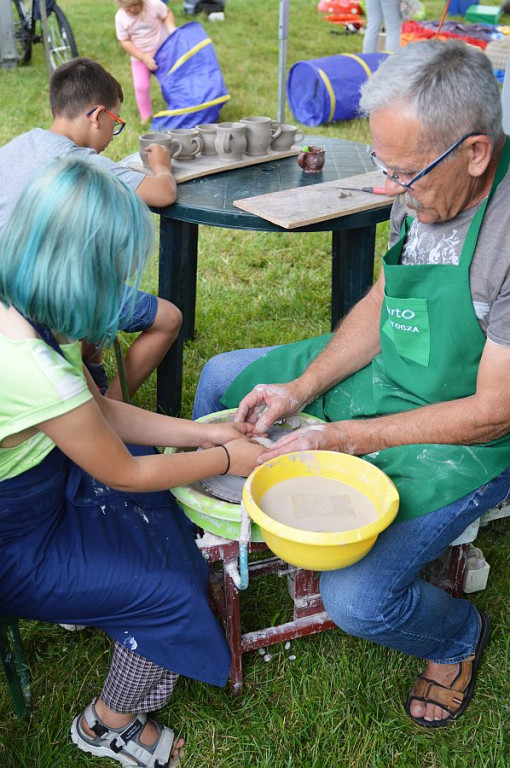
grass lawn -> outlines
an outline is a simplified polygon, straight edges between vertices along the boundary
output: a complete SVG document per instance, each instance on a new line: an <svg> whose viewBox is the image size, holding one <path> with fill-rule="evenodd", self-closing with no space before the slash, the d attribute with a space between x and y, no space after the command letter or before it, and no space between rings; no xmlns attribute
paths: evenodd
<svg viewBox="0 0 510 768"><path fill-rule="evenodd" d="M482 533L478 541L492 567L488 589L471 597L474 603L489 612L495 628L481 668L476 698L459 723L436 732L417 728L405 715L402 704L421 665L420 661L348 636L337 630L293 642L291 651L273 645L269 663L255 652L244 656L245 689L242 696L234 699L229 692L182 679L173 700L159 718L187 738L187 768L502 768L510 763L508 741L509 707L508 526L500 522ZM205 361L215 353L237 347L271 344L323 333L329 329L330 267L330 239L325 233L297 237L287 234L248 233L201 227L195 338L185 349L183 415L189 416L198 375ZM34 712L29 726L14 717L4 681L0 685L0 765L4 768L73 768L95 764L95 760L78 751L67 739L71 718L99 691L108 666L109 641L91 628L77 634L34 622L23 622L22 632L32 668ZM247 115L277 115L278 0L228 0L224 24L198 17L213 39L232 99L222 110L222 120L234 120ZM105 153L116 160L136 150L141 127L132 89L129 60L115 40L113 0L59 0L74 29L80 54L97 59L119 79L126 93L122 113L128 124L123 134L115 139ZM50 124L45 64L41 46L36 46L30 66L0 71L1 120L0 145L29 128ZM291 0L288 67L296 61L361 50L361 37L322 21L314 0ZM292 613L284 579L270 577L251 587L243 597L243 619L246 631L288 620ZM316 134L370 142L365 119L308 129ZM152 379L140 391L137 402L145 408L154 408L156 382ZM438 19L444 5L438 0L427 0L427 17ZM156 251L144 287L156 291ZM387 238L387 225L379 226L377 252L380 258ZM170 3L179 25L186 21L180 0ZM154 81L154 109L165 106ZM287 107L287 122L295 122ZM103 760L105 768L118 764Z"/></svg>

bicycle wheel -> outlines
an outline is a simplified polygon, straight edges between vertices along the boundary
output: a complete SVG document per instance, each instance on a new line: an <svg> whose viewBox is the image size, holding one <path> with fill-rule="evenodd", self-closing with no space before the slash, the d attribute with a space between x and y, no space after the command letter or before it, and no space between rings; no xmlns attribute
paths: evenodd
<svg viewBox="0 0 510 768"><path fill-rule="evenodd" d="M72 30L67 18L61 8L55 2L52 12L47 16L46 23L46 34L43 33L43 39L48 69L50 72L54 70L63 63L69 61L78 55L78 51Z"/></svg>
<svg viewBox="0 0 510 768"><path fill-rule="evenodd" d="M27 13L22 0L12 0L16 46L18 57L18 61L23 64L27 64L30 60L32 51L30 30L27 21Z"/></svg>

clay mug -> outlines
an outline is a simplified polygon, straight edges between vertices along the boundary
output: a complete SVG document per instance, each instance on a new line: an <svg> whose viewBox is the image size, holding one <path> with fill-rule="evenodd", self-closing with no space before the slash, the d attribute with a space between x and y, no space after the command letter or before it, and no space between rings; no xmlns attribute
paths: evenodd
<svg viewBox="0 0 510 768"><path fill-rule="evenodd" d="M146 147L152 144L159 144L165 146L171 155L172 153L172 137L167 133L157 132L141 135L139 138L139 152L144 168L150 171L150 166L147 158Z"/></svg>
<svg viewBox="0 0 510 768"><path fill-rule="evenodd" d="M217 124L217 136L215 142L215 146L218 157L221 161L226 162L241 160L247 146L246 131L246 125L240 122L223 122Z"/></svg>
<svg viewBox="0 0 510 768"><path fill-rule="evenodd" d="M181 160L191 160L195 158L198 153L202 151L202 140L197 129L193 128L189 129L185 128L179 128L168 131L175 143L180 145L179 151L173 153L173 158Z"/></svg>
<svg viewBox="0 0 510 768"><path fill-rule="evenodd" d="M288 124L281 124L281 133L272 140L271 149L277 151L281 151L291 149L292 145L303 140L305 134L295 126Z"/></svg>
<svg viewBox="0 0 510 768"><path fill-rule="evenodd" d="M246 130L247 146L246 153L251 156L258 156L267 154L271 143L275 139L281 135L281 124L269 117L261 116L253 116L251 117L242 118L240 122L246 124Z"/></svg>
<svg viewBox="0 0 510 768"><path fill-rule="evenodd" d="M195 126L203 142L202 151L202 155L207 156L212 156L217 154L215 144L217 133L217 125L214 123L210 124L202 124Z"/></svg>

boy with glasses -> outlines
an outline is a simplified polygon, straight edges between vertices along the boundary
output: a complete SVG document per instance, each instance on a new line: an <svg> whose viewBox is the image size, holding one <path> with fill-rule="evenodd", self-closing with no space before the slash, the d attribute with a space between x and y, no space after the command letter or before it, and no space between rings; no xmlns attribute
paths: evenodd
<svg viewBox="0 0 510 768"><path fill-rule="evenodd" d="M98 63L82 56L62 65L53 73L50 83L50 104L54 121L48 130L36 128L16 138L0 148L0 176L3 182L0 188L0 234L4 228L24 189L39 169L52 159L69 153L100 165L130 186L147 205L162 207L172 204L176 197L176 183L172 174L170 157L165 147L151 144L147 152L153 176L146 176L124 167L100 154L123 129L126 123L119 116L123 99L122 88L115 78ZM177 337L183 320L180 310L169 302L139 290L133 297L133 291L127 286L124 293L126 310L135 301L135 312L129 323L120 318L120 330L139 334L125 355L125 363L130 395L134 393L147 377L153 372ZM113 379L109 387L101 362L101 352L93 345L83 342L82 349L85 362L100 389L109 397L115 399L122 399L118 375Z"/></svg>

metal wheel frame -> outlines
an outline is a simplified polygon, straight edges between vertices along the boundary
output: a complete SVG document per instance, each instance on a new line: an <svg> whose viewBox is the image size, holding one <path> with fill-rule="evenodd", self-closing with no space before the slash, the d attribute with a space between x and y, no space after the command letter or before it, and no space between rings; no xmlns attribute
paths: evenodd
<svg viewBox="0 0 510 768"><path fill-rule="evenodd" d="M51 13L47 15L46 2L42 0L40 4L41 26L41 35L44 48L47 69L49 76L60 65L79 55L71 27L62 9L55 3Z"/></svg>

